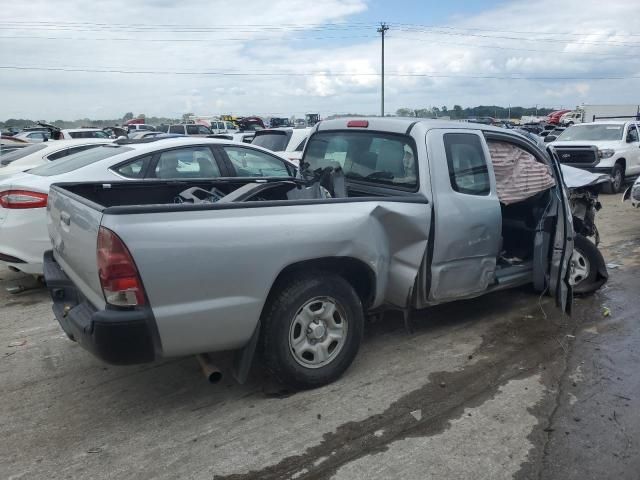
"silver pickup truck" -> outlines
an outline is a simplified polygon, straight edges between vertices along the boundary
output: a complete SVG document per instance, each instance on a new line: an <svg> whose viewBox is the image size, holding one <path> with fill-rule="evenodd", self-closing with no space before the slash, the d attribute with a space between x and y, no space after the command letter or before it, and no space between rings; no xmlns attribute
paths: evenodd
<svg viewBox="0 0 640 480"><path fill-rule="evenodd" d="M332 382L348 368L359 350L366 316L397 309L407 316L413 310L530 283L538 291L553 295L559 308L569 313L572 301L571 266L573 231L571 215L558 160L519 134L479 124L404 119L370 118L323 121L314 127L302 157L302 174L297 178L264 179L228 178L176 181L59 184L52 186L48 201L48 227L53 249L45 254L44 271L57 319L68 336L102 359L113 364L139 363L165 357L235 350L234 375L242 382L257 351L275 377L296 388L309 388ZM194 201L180 201L186 192Z"/></svg>

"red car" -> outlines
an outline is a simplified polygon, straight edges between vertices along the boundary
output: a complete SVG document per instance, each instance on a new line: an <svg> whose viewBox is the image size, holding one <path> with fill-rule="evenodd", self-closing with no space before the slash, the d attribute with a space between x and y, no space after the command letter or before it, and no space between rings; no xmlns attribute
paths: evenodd
<svg viewBox="0 0 640 480"><path fill-rule="evenodd" d="M566 109L564 110L560 110L551 112L547 117L547 123L552 124L559 124L561 116L571 111Z"/></svg>

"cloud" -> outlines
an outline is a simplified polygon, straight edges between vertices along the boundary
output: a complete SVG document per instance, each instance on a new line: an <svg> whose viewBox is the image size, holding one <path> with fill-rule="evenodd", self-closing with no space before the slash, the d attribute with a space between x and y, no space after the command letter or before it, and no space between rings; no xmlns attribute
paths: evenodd
<svg viewBox="0 0 640 480"><path fill-rule="evenodd" d="M368 7L364 0L273 0L257 8L253 2L170 1L104 2L33 0L12 5L12 21L49 22L36 28L1 29L0 65L147 71L158 73L140 75L108 73L3 70L0 79L4 117L71 118L99 115L117 117L128 111L178 117L187 110L205 114L303 114L309 111L378 113L379 104L380 41L372 24L370 30L359 28ZM640 56L634 54L638 47L637 25L640 3L621 1L599 2L540 0L534 8L525 0L515 0L474 15L459 14L447 27L436 30L391 23L386 44L386 98L387 112L403 106L502 104L569 106L581 103L635 103L638 80L584 80L589 77L628 77L640 75ZM252 76L187 75L188 72L257 72ZM567 80L548 80L540 77L561 76ZM55 40L24 38L31 36L59 38ZM339 28L342 21L353 28Z"/></svg>

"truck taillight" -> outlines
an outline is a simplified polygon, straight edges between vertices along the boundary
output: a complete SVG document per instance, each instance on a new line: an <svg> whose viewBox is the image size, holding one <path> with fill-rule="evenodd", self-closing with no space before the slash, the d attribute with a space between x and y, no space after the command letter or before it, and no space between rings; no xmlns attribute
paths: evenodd
<svg viewBox="0 0 640 480"><path fill-rule="evenodd" d="M111 305L123 307L140 306L146 303L144 289L136 266L127 248L120 238L113 231L101 226L98 232L97 252L98 274L106 302Z"/></svg>
<svg viewBox="0 0 640 480"><path fill-rule="evenodd" d="M45 193L22 190L9 190L0 192L0 206L9 209L19 209L42 208L46 207L48 195Z"/></svg>

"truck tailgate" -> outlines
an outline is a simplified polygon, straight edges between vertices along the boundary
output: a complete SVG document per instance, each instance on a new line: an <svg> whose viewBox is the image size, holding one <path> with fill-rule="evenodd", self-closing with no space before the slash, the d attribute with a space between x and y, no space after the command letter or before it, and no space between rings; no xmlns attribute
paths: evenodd
<svg viewBox="0 0 640 480"><path fill-rule="evenodd" d="M99 205L92 206L89 202L81 201L79 197L58 187L52 186L49 193L47 223L48 232L53 245L54 257L64 271L90 303L98 309L104 308L105 302L98 276L97 258L96 251L98 231L102 217L102 211Z"/></svg>

